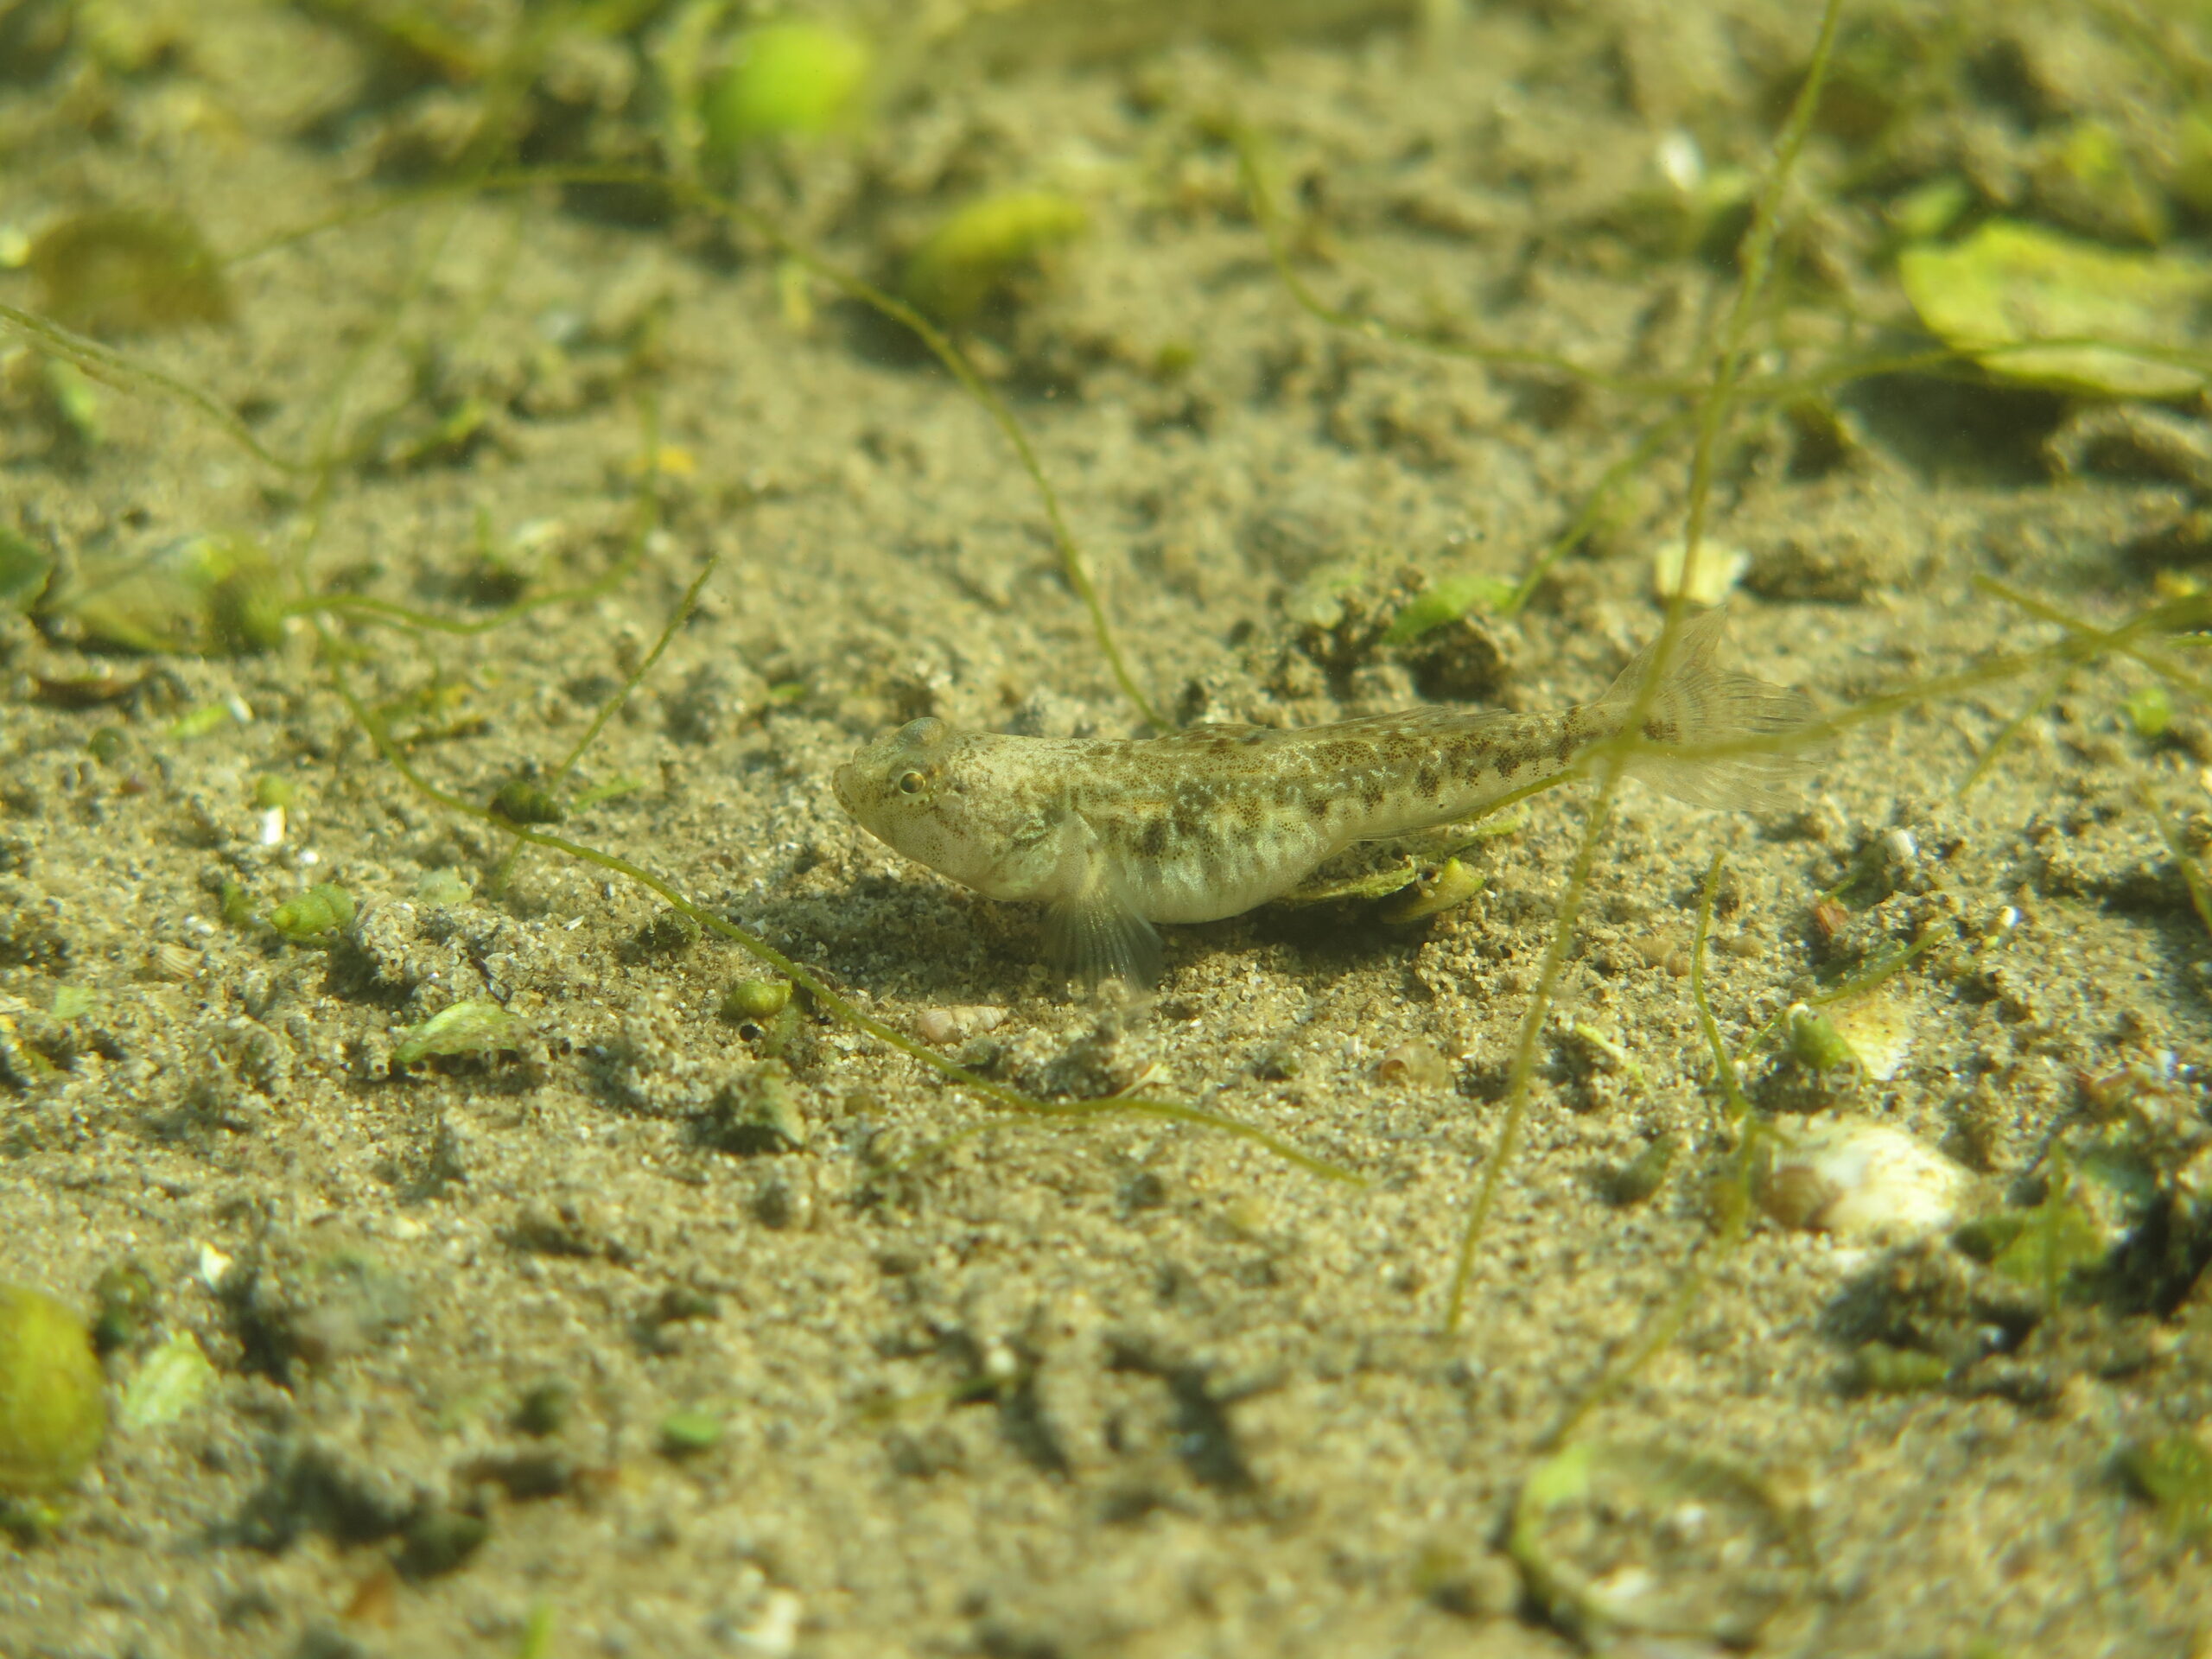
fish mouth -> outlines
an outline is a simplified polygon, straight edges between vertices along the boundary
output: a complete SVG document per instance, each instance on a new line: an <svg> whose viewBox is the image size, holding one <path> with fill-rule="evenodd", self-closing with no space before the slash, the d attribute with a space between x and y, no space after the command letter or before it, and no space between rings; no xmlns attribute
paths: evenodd
<svg viewBox="0 0 2212 1659"><path fill-rule="evenodd" d="M836 768L832 776L833 792L841 805L849 813L858 816L852 792L853 785L855 781L855 768L850 762Z"/></svg>

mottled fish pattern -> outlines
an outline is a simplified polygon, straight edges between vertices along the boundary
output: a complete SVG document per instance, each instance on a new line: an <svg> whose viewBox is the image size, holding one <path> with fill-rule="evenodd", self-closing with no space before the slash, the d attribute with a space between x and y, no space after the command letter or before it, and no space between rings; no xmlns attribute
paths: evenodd
<svg viewBox="0 0 2212 1659"><path fill-rule="evenodd" d="M1466 819L1579 770L1595 745L1620 735L1651 667L1657 641L1639 652L1598 702L1547 715L1425 709L1294 730L1211 724L1149 740L1045 739L957 731L934 717L917 720L867 746L835 775L837 798L864 827L895 849L993 899L1044 902L1054 956L1077 976L1149 982L1160 963L1155 923L1200 922L1236 914L1286 893L1349 844ZM1643 711L1642 738L1652 747L1630 751L1627 770L1692 804L1742 809L1779 804L1801 761L1772 741L1803 723L1810 710L1804 696L1715 665L1724 615L1714 610L1684 624Z"/></svg>

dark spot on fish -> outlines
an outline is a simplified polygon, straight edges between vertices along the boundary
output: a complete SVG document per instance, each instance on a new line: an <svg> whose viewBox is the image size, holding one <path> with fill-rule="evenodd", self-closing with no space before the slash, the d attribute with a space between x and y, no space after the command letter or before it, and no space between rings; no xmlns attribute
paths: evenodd
<svg viewBox="0 0 2212 1659"><path fill-rule="evenodd" d="M1155 817L1147 820L1136 836L1135 849L1141 856L1157 859L1166 855L1169 841L1169 823L1165 817Z"/></svg>
<svg viewBox="0 0 2212 1659"><path fill-rule="evenodd" d="M1415 775L1415 783L1418 792L1426 796L1433 796L1440 792L1441 782L1438 772L1433 764L1425 764L1419 768Z"/></svg>
<svg viewBox="0 0 2212 1659"><path fill-rule="evenodd" d="M1500 754L1497 762L1497 770L1501 779L1510 779L1522 763L1523 757L1514 751L1509 750Z"/></svg>
<svg viewBox="0 0 2212 1659"><path fill-rule="evenodd" d="M1654 717L1646 720L1642 728L1643 735L1647 741L1658 744L1672 744L1677 741L1677 728L1672 721Z"/></svg>
<svg viewBox="0 0 2212 1659"><path fill-rule="evenodd" d="M1309 816L1317 821L1325 821L1330 816L1332 803L1328 797L1319 794L1313 794L1306 797L1304 802L1305 808Z"/></svg>
<svg viewBox="0 0 2212 1659"><path fill-rule="evenodd" d="M1362 781L1358 787L1358 794L1363 806L1371 810L1379 808L1385 797L1385 791L1378 780L1370 778Z"/></svg>

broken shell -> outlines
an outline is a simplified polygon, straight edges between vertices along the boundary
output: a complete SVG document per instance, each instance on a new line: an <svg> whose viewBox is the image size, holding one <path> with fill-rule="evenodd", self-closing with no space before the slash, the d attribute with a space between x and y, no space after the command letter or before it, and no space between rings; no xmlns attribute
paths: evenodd
<svg viewBox="0 0 2212 1659"><path fill-rule="evenodd" d="M1741 550L1707 540L1699 543L1694 569L1686 571L1686 550L1684 542L1675 538L1662 544L1652 554L1654 593L1663 601L1681 596L1699 606L1710 607L1724 601L1750 566L1750 557Z"/></svg>
<svg viewBox="0 0 2212 1659"><path fill-rule="evenodd" d="M1861 1119L1821 1120L1779 1120L1780 1143L1760 1183L1759 1200L1770 1215L1786 1227L1859 1237L1911 1237L1942 1230L1955 1223L1970 1178L1964 1168L1899 1130Z"/></svg>
<svg viewBox="0 0 2212 1659"><path fill-rule="evenodd" d="M1394 1046L1382 1056L1375 1067L1377 1079L1419 1089L1441 1089L1452 1081L1452 1067L1443 1054L1428 1044L1408 1043Z"/></svg>
<svg viewBox="0 0 2212 1659"><path fill-rule="evenodd" d="M1878 992L1833 1007L1828 1013L1829 1023L1856 1058L1866 1077L1879 1083L1894 1078L1910 1047L1914 1022L1908 1008L1894 998Z"/></svg>
<svg viewBox="0 0 2212 1659"><path fill-rule="evenodd" d="M1456 858L1447 858L1441 865L1421 876L1380 907L1380 917L1388 924L1403 925L1423 920L1470 902L1486 886L1487 875L1469 869Z"/></svg>

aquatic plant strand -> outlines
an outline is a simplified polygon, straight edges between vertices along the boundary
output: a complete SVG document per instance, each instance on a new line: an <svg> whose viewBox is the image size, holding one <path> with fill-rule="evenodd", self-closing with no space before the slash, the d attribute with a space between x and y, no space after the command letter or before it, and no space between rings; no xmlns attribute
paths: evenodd
<svg viewBox="0 0 2212 1659"><path fill-rule="evenodd" d="M1722 1091L1724 1118L1738 1139L1727 1175L1715 1193L1721 1208L1719 1229L1704 1236L1692 1251L1669 1297L1642 1321L1618 1359L1609 1363L1537 1442L1538 1451L1549 1453L1564 1444L1592 1413L1617 1395L1649 1361L1673 1342L1687 1322L1713 1272L1747 1236L1751 1212L1751 1188L1755 1147L1762 1131L1742 1090L1737 1065L1727 1053L1705 988L1710 928L1726 855L1717 852L1709 864L1701 888L1692 953L1691 995L1715 1066L1715 1081Z"/></svg>
<svg viewBox="0 0 2212 1659"><path fill-rule="evenodd" d="M1445 1330L1456 1334L1463 1315L1478 1248L1503 1175L1525 1132L1535 1058L1573 938L1599 842L1609 824L1626 756L1636 747L1641 720L1663 680L1674 638L1681 626L1684 607L1679 598L1669 605L1652 661L1624 726L1625 738L1614 740L1598 767L1598 785L1509 1068L1505 1104L1498 1135L1481 1172L1457 1254L1447 1296ZM1771 175L1759 195L1739 292L1700 420L1685 540L1684 592L1694 584L1715 452L1743 353L1745 331L1770 270L1777 213L1787 176L1802 147L1833 50L1842 0L1827 0L1813 57L1784 128Z"/></svg>

